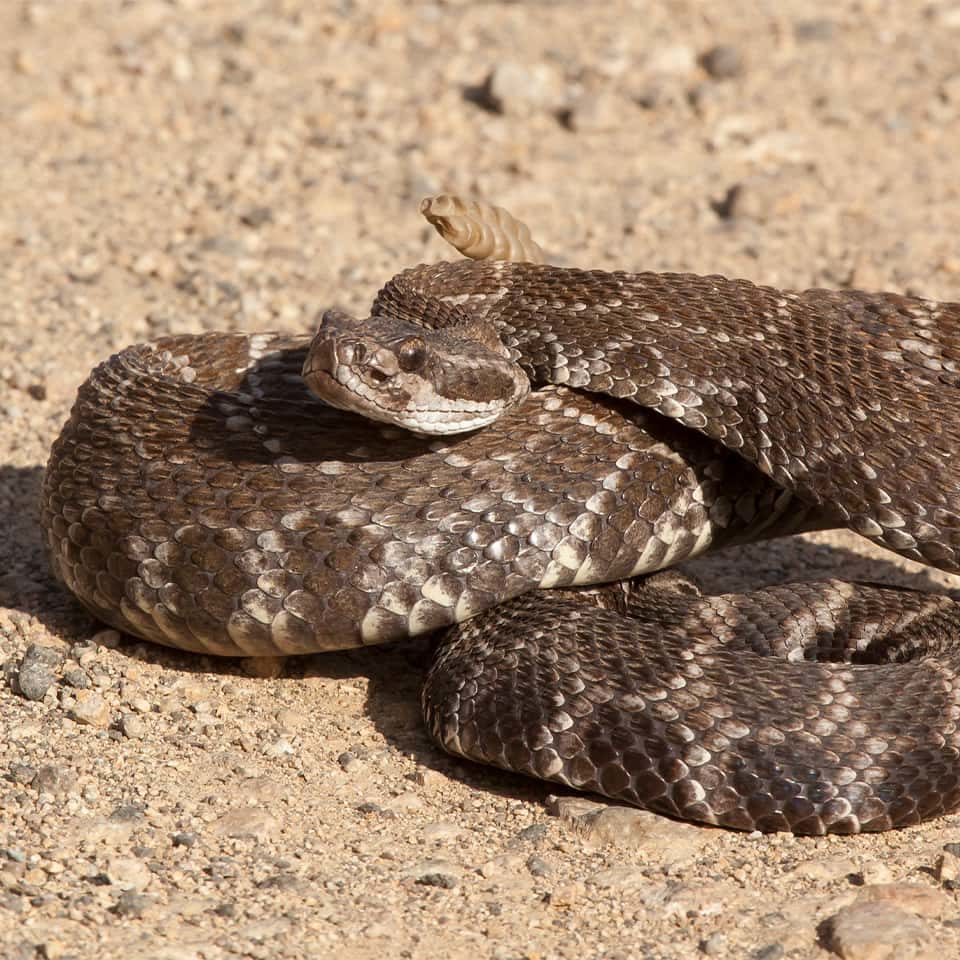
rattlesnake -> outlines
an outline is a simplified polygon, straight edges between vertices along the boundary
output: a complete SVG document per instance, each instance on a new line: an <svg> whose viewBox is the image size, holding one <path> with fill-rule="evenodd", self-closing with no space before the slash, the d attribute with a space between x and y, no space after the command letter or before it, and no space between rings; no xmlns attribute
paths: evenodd
<svg viewBox="0 0 960 960"><path fill-rule="evenodd" d="M42 516L55 572L96 616L139 637L224 656L297 653L379 642L462 623L441 648L423 691L431 735L451 751L686 818L745 829L850 832L909 824L960 806L958 608L949 597L840 581L785 585L748 594L704 597L685 580L583 591L581 587L662 570L711 547L842 524L904 555L952 571L960 568L960 305L855 291L787 292L718 277L585 271L537 263L540 250L504 216L478 252L503 258L413 267L385 285L367 322L328 312L315 339L270 334L174 336L123 350L91 373L52 452L43 487ZM469 434L438 437L449 430L453 393L467 397ZM394 422L376 423L318 400L306 389L300 369L330 403ZM465 219L490 224L482 207Z"/></svg>

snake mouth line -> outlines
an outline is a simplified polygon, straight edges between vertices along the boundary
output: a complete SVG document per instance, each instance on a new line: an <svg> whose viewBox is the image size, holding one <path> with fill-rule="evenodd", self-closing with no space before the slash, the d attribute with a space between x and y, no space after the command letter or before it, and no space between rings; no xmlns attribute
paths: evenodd
<svg viewBox="0 0 960 960"><path fill-rule="evenodd" d="M460 434L487 426L498 418L500 411L496 405L462 401L444 408L412 403L408 394L400 390L406 401L402 407L388 408L379 401L378 391L369 387L351 368L339 365L334 373L318 367L305 368L303 372L304 379L311 391L329 405L374 420L397 426L416 434L428 436Z"/></svg>

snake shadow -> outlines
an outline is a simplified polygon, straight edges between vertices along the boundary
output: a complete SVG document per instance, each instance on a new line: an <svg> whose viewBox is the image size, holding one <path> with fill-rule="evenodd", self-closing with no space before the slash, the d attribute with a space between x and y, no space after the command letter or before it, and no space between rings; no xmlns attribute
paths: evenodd
<svg viewBox="0 0 960 960"><path fill-rule="evenodd" d="M280 453L304 465L331 462L354 465L366 463L394 464L428 454L435 438L419 436L398 428L389 428L357 414L333 408L313 395L300 376L307 348L302 344L278 347L239 373L236 380L212 389L203 402L191 412L189 430L191 444L204 456L233 466L273 464ZM446 438L448 446L454 446L472 434Z"/></svg>
<svg viewBox="0 0 960 960"><path fill-rule="evenodd" d="M39 465L21 467L7 464L0 464L0 543L0 607L19 612L20 616L12 619L23 622L24 615L39 622L55 634L76 633L77 629L94 629L95 622L76 599L54 578L49 565L46 545L40 522L40 493L44 471Z"/></svg>

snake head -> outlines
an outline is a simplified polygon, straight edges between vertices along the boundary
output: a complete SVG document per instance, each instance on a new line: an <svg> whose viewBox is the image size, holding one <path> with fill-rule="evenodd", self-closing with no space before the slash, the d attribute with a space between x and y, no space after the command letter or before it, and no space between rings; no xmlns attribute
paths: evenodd
<svg viewBox="0 0 960 960"><path fill-rule="evenodd" d="M303 377L310 390L329 405L426 435L444 435L469 431L488 425L529 393L529 380L500 341L490 324L472 323L450 330L431 330L389 317L377 316L360 320L338 310L325 311L304 362Z"/></svg>

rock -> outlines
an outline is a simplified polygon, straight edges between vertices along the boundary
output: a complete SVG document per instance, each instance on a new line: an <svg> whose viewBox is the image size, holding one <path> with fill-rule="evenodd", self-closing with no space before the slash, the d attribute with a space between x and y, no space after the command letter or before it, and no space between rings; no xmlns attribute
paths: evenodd
<svg viewBox="0 0 960 960"><path fill-rule="evenodd" d="M438 859L426 859L414 864L405 871L405 875L414 879L416 883L429 886L436 886L448 889L452 889L457 886L464 875L465 871L460 865L449 861Z"/></svg>
<svg viewBox="0 0 960 960"><path fill-rule="evenodd" d="M390 800L385 804L385 808L393 811L399 813L419 810L423 808L424 804L422 799L415 793L407 791L398 795Z"/></svg>
<svg viewBox="0 0 960 960"><path fill-rule="evenodd" d="M76 772L68 767L49 764L41 767L37 772L32 782L32 786L40 792L60 796L76 792L78 784L78 778Z"/></svg>
<svg viewBox="0 0 960 960"><path fill-rule="evenodd" d="M63 682L76 689L86 689L90 687L91 683L89 675L82 668L76 667L65 670L63 674Z"/></svg>
<svg viewBox="0 0 960 960"><path fill-rule="evenodd" d="M960 857L950 851L944 850L937 859L935 870L935 874L938 880L950 889L955 887L960 876Z"/></svg>
<svg viewBox="0 0 960 960"><path fill-rule="evenodd" d="M946 7L932 10L937 24L950 29L960 29L960 5Z"/></svg>
<svg viewBox="0 0 960 960"><path fill-rule="evenodd" d="M836 25L833 21L823 18L802 19L795 23L793 30L795 39L800 42L819 42L830 40L836 32Z"/></svg>
<svg viewBox="0 0 960 960"><path fill-rule="evenodd" d="M493 879L502 884L509 880L516 880L517 875L524 863L524 859L521 854L514 852L506 852L498 855L482 863L477 869L481 876L487 879Z"/></svg>
<svg viewBox="0 0 960 960"><path fill-rule="evenodd" d="M859 902L843 909L830 918L826 925L827 934L826 941L830 948L844 960L933 960L940 955L933 945L931 931L926 923L899 907L879 902Z"/></svg>
<svg viewBox="0 0 960 960"><path fill-rule="evenodd" d="M549 828L547 824L533 824L519 831L516 836L518 840L536 843L544 839L549 834Z"/></svg>
<svg viewBox="0 0 960 960"><path fill-rule="evenodd" d="M424 841L429 843L436 842L442 842L455 839L460 835L461 830L456 824L445 821L431 823L426 825L423 830L423 837Z"/></svg>
<svg viewBox="0 0 960 960"><path fill-rule="evenodd" d="M760 223L766 223L797 213L817 195L817 185L813 183L808 171L788 166L770 174L757 174L731 186L722 199L714 204L714 209L721 218L727 220L751 220Z"/></svg>
<svg viewBox="0 0 960 960"><path fill-rule="evenodd" d="M781 960L785 955L785 950L782 944L778 943L770 943L756 950L750 954L750 960Z"/></svg>
<svg viewBox="0 0 960 960"><path fill-rule="evenodd" d="M584 897L587 888L582 882L572 881L555 886L544 900L549 906L556 909L567 910L574 908Z"/></svg>
<svg viewBox="0 0 960 960"><path fill-rule="evenodd" d="M103 728L109 726L111 718L109 706L99 694L91 690L78 690L75 702L69 714L77 723Z"/></svg>
<svg viewBox="0 0 960 960"><path fill-rule="evenodd" d="M800 878L822 881L830 881L844 879L850 876L859 874L860 870L859 864L851 858L845 857L834 857L836 858L813 859L799 864L790 871L790 875Z"/></svg>
<svg viewBox="0 0 960 960"><path fill-rule="evenodd" d="M281 730L292 733L296 732L308 725L308 719L303 713L287 708L281 708L275 714L275 718Z"/></svg>
<svg viewBox="0 0 960 960"><path fill-rule="evenodd" d="M611 808L608 804L582 796L561 796L551 795L547 801L547 809L550 814L557 817L563 822L569 824L589 814L595 814Z"/></svg>
<svg viewBox="0 0 960 960"><path fill-rule="evenodd" d="M404 776L416 785L435 791L444 781L444 777L436 771L424 768L420 768Z"/></svg>
<svg viewBox="0 0 960 960"><path fill-rule="evenodd" d="M939 919L952 904L952 900L937 888L918 884L902 883L883 883L865 887L858 896L857 903L890 903L910 912L923 917Z"/></svg>
<svg viewBox="0 0 960 960"><path fill-rule="evenodd" d="M33 766L18 762L11 764L8 770L8 778L11 782L19 784L30 784L35 778L37 774L37 770Z"/></svg>
<svg viewBox="0 0 960 960"><path fill-rule="evenodd" d="M699 59L700 64L713 79L728 79L740 75L744 69L744 64L742 56L738 48L728 45L718 45L703 53Z"/></svg>
<svg viewBox="0 0 960 960"><path fill-rule="evenodd" d="M499 64L493 68L480 88L475 92L474 99L483 106L496 113L522 115L559 110L563 105L563 90L560 78L551 67L544 63L524 64L508 61Z"/></svg>
<svg viewBox="0 0 960 960"><path fill-rule="evenodd" d="M646 811L631 807L605 805L573 798L559 798L551 809L591 846L610 844L621 848L642 850L647 857L656 858L672 864L694 856L709 840L708 832L693 826L669 820Z"/></svg>
<svg viewBox="0 0 960 960"><path fill-rule="evenodd" d="M591 94L586 94L574 103L564 116L565 125L573 131L586 133L605 132L620 129L626 121L630 106L612 91L602 90Z"/></svg>
<svg viewBox="0 0 960 960"><path fill-rule="evenodd" d="M539 877L546 877L553 873L553 867L539 856L534 855L527 858L526 865L528 870L532 876Z"/></svg>
<svg viewBox="0 0 960 960"><path fill-rule="evenodd" d="M895 878L889 866L881 860L866 860L862 862L860 869L860 875L864 883L868 885L889 883Z"/></svg>
<svg viewBox="0 0 960 960"><path fill-rule="evenodd" d="M145 722L140 717L135 714L129 713L124 713L120 722L120 729L125 736L130 739L141 739L146 735L147 729Z"/></svg>
<svg viewBox="0 0 960 960"><path fill-rule="evenodd" d="M440 887L444 889L453 889L459 885L459 879L448 874L440 873L427 873L417 878L416 883L427 886L431 886Z"/></svg>
<svg viewBox="0 0 960 960"><path fill-rule="evenodd" d="M593 876L591 882L600 889L618 889L635 887L646 882L642 870L638 867L626 865L620 865L600 871Z"/></svg>
<svg viewBox="0 0 960 960"><path fill-rule="evenodd" d="M727 937L721 932L715 932L700 943L700 948L701 952L708 956L718 956L722 954L726 948L727 944Z"/></svg>
<svg viewBox="0 0 960 960"><path fill-rule="evenodd" d="M109 861L105 872L105 876L111 884L125 890L139 892L143 890L149 885L151 878L151 873L148 867L139 859L128 857L115 857Z"/></svg>
<svg viewBox="0 0 960 960"><path fill-rule="evenodd" d="M296 751L292 744L285 737L279 737L266 744L261 748L261 753L271 759L280 759L284 757L294 755Z"/></svg>
<svg viewBox="0 0 960 960"><path fill-rule="evenodd" d="M118 899L113 910L118 916L130 918L142 918L155 903L154 898L131 889L124 891Z"/></svg>
<svg viewBox="0 0 960 960"><path fill-rule="evenodd" d="M43 699L47 691L56 680L55 670L62 664L63 656L57 649L36 644L29 644L21 661L17 677L17 686L21 694L27 699L38 702Z"/></svg>
<svg viewBox="0 0 960 960"><path fill-rule="evenodd" d="M135 803L126 803L118 806L109 814L109 821L116 823L135 823L143 820L144 816L145 808L143 804Z"/></svg>
<svg viewBox="0 0 960 960"><path fill-rule="evenodd" d="M258 840L263 840L279 832L280 828L280 821L267 811L258 807L238 807L227 812L217 820L214 826L214 831L221 836L236 838L248 837Z"/></svg>
<svg viewBox="0 0 960 960"><path fill-rule="evenodd" d="M274 217L272 209L267 206L255 206L244 212L240 217L241 222L246 225L254 228L258 228L273 221Z"/></svg>

